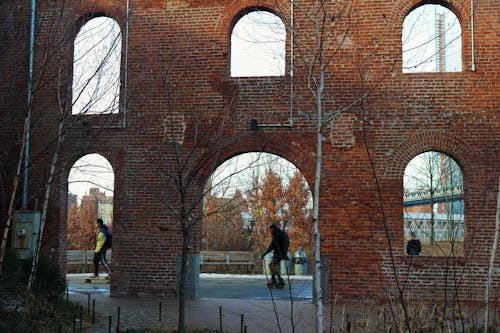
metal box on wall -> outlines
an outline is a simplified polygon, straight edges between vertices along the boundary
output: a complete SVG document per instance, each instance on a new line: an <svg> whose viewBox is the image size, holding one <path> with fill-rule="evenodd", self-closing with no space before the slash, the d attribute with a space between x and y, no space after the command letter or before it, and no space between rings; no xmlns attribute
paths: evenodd
<svg viewBox="0 0 500 333"><path fill-rule="evenodd" d="M19 259L29 259L34 255L40 224L40 212L34 211L18 211L14 213L13 222L12 246L13 246Z"/></svg>

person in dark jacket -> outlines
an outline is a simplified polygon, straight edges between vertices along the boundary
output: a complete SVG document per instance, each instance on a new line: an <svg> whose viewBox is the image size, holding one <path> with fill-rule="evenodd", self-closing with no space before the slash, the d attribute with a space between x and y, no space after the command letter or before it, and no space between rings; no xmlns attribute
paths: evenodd
<svg viewBox="0 0 500 333"><path fill-rule="evenodd" d="M417 256L420 254L421 250L421 244L419 240L417 239L416 238L415 232L411 232L411 238L407 243L407 248L406 246L407 254L413 256Z"/></svg>
<svg viewBox="0 0 500 333"><path fill-rule="evenodd" d="M263 259L267 253L273 252L273 257L269 265L269 267L271 274L271 279L267 284L279 287L284 287L285 283L281 275L280 269L279 267L281 260L289 260L288 255L289 239L288 235L285 231L280 229L280 228L277 224L273 223L270 227L272 235L272 239L270 244L268 248L262 256Z"/></svg>
<svg viewBox="0 0 500 333"><path fill-rule="evenodd" d="M110 279L111 270L109 265L106 259L107 246L106 245L107 225L105 225L102 219L98 218L96 222L98 229L97 228L96 244L93 261L94 265L94 275L90 276L90 278L97 278L99 275L99 262L102 263L107 273L106 279Z"/></svg>

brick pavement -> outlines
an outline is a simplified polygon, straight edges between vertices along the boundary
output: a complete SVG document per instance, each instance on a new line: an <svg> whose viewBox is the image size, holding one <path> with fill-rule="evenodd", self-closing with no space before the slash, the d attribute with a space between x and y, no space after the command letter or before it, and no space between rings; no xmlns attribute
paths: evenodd
<svg viewBox="0 0 500 333"><path fill-rule="evenodd" d="M253 300L225 299L203 299L194 301L186 301L186 322L188 326L219 328L220 324L220 308L222 312L222 325L224 332L241 332L241 317L243 313L244 326L246 326L246 332L281 332L292 332L290 301L273 301ZM111 316L111 332L116 332L118 323L118 308L120 308L120 314L119 329L147 327L159 322L160 305L161 301L161 321L170 326L175 326L177 322L178 310L177 300L169 298L144 298L110 297L104 294L91 294L89 310L92 314L92 304L95 299L96 323L84 331L87 332L109 332L109 316ZM314 332L314 306L311 301L294 302L293 308L296 332ZM69 294L69 300L82 304L85 313L87 312L89 301L88 295L83 293ZM277 318L274 311L275 306L278 314Z"/></svg>

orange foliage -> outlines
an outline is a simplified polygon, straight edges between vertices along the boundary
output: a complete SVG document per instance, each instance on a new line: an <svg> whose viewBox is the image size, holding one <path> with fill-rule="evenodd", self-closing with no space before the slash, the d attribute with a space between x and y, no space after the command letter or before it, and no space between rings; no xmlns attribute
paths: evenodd
<svg viewBox="0 0 500 333"><path fill-rule="evenodd" d="M240 191L236 190L233 198L219 198L208 193L204 199L204 216L202 229L203 239L202 250L216 250L220 251L229 250L247 250L247 243L241 240L244 239L244 227L241 212L246 209L246 201L242 196Z"/></svg>
<svg viewBox="0 0 500 333"><path fill-rule="evenodd" d="M259 255L263 253L271 241L270 224L276 223L285 227L290 239L290 251L291 255L298 250L304 250L308 255L312 255L312 223L308 206L310 198L310 192L303 176L297 171L290 179L287 186L283 186L281 177L271 169L268 169L262 181L257 177L253 177L251 189L245 198L238 189L232 198L221 198L208 193L204 199L204 216L202 228L202 250L236 250L253 251ZM242 212L247 212L254 220L253 226L245 226L242 219Z"/></svg>
<svg viewBox="0 0 500 333"><path fill-rule="evenodd" d="M96 212L95 203L82 201L82 205L80 207L75 203L72 204L68 212L67 238L68 244L68 249L90 250L94 248L96 235L96 226L95 222L97 217Z"/></svg>
<svg viewBox="0 0 500 333"><path fill-rule="evenodd" d="M309 191L306 185L305 180L301 174L297 171L290 180L286 189L282 184L281 178L273 170L268 169L261 185L257 177L253 181L253 187L250 194L250 210L256 221L253 235L255 245L254 250L261 253L266 249L271 239L271 234L268 227L273 223L277 223L283 226L289 235L290 241L290 252L293 256L293 252L297 250L305 250L308 254L312 254L312 224L309 217L309 212L307 206L309 199Z"/></svg>

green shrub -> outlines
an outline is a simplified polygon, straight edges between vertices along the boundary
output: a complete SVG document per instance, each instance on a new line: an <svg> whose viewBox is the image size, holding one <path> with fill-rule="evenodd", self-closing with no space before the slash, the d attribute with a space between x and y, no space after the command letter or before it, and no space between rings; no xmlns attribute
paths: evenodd
<svg viewBox="0 0 500 333"><path fill-rule="evenodd" d="M31 260L18 260L11 249L6 254L0 277L0 332L20 332L24 333L37 332L57 332L61 326L63 333L72 325L73 318L79 314L79 306L64 300L62 296L66 286L65 277L57 265L53 264L48 256L41 256L39 261L36 278L34 282L31 295L26 293L26 288L31 268Z"/></svg>
<svg viewBox="0 0 500 333"><path fill-rule="evenodd" d="M59 266L51 262L50 258L46 255L41 255L37 267L37 271L32 290L34 295L52 298L61 296L66 288L66 279ZM8 250L5 256L2 272L0 279L0 288L4 291L11 291L15 293L19 293L26 288L29 276L31 270L32 260L21 260L17 258L13 250Z"/></svg>

